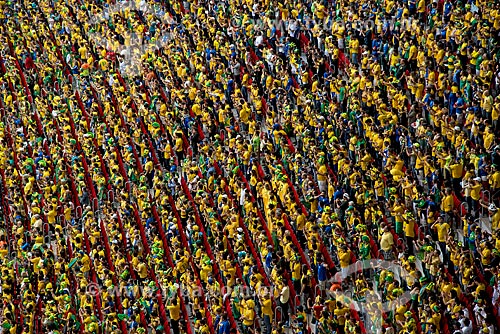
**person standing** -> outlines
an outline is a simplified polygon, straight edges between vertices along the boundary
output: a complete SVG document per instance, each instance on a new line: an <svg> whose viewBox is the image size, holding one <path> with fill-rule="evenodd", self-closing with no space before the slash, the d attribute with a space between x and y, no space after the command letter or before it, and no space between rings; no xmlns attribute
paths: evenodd
<svg viewBox="0 0 500 334"><path fill-rule="evenodd" d="M442 217L438 217L437 221L431 226L431 229L435 229L437 232L437 236L439 245L441 252L443 255L443 262L447 264L448 262L448 252L446 247L446 243L448 236L449 236L451 227L449 223L445 222Z"/></svg>
<svg viewBox="0 0 500 334"><path fill-rule="evenodd" d="M263 292L265 293L259 295L259 299L261 307L262 316L264 323L264 334L271 334L272 327L271 326L273 320L272 301L270 297L270 295L268 291ZM224 333L220 333L218 334L222 334Z"/></svg>
<svg viewBox="0 0 500 334"><path fill-rule="evenodd" d="M383 230L384 231L381 238L380 243L381 249L383 253L385 261L386 260L391 260L392 258L392 249L394 245L394 241L392 233L390 231L388 226L385 226Z"/></svg>
<svg viewBox="0 0 500 334"><path fill-rule="evenodd" d="M177 296L172 296L174 297L170 300L170 304L167 307L167 308L169 312L171 328L172 328L173 334L180 334L180 325L179 327L180 319L180 307Z"/></svg>
<svg viewBox="0 0 500 334"><path fill-rule="evenodd" d="M279 300L280 306L282 310L282 318L284 325L288 326L289 324L289 308L290 290L287 284L283 283L279 297Z"/></svg>
<svg viewBox="0 0 500 334"><path fill-rule="evenodd" d="M231 326L226 313L223 313L221 317L221 320L218 326L217 334L229 334Z"/></svg>
<svg viewBox="0 0 500 334"><path fill-rule="evenodd" d="M328 266L325 262L324 259L318 266L317 272L319 285L322 292L325 290L326 286L327 278L327 274Z"/></svg>

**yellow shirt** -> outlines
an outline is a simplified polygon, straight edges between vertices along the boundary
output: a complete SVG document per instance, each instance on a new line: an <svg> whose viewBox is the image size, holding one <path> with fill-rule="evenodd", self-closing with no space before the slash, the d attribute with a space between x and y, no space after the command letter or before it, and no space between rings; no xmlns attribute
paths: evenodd
<svg viewBox="0 0 500 334"><path fill-rule="evenodd" d="M392 213L395 218L395 221L398 222L402 222L403 220L402 215L404 212L404 210L402 206L400 205L396 205L398 206L393 207L393 209Z"/></svg>
<svg viewBox="0 0 500 334"><path fill-rule="evenodd" d="M262 314L270 316L272 320L272 318L274 313L272 309L272 302L270 298L266 298L261 301L261 306Z"/></svg>
<svg viewBox="0 0 500 334"><path fill-rule="evenodd" d="M180 137L175 140L175 148L176 152L180 152L183 151L183 142L182 137L181 139Z"/></svg>
<svg viewBox="0 0 500 334"><path fill-rule="evenodd" d="M243 324L247 326L251 326L253 324L255 316L255 312L253 308L245 308L243 315L244 315L245 319L243 320Z"/></svg>
<svg viewBox="0 0 500 334"><path fill-rule="evenodd" d="M410 221L406 221L404 225L404 231L406 236L411 238L415 237L415 221L413 220L408 220Z"/></svg>
<svg viewBox="0 0 500 334"><path fill-rule="evenodd" d="M450 226L448 223L436 223L435 228L436 226L438 237L438 241L441 242L446 242L446 240Z"/></svg>
<svg viewBox="0 0 500 334"><path fill-rule="evenodd" d="M177 300L177 305L168 305L167 308L169 310L169 314L171 319L176 321L180 319L180 307L179 300Z"/></svg>
<svg viewBox="0 0 500 334"><path fill-rule="evenodd" d="M442 204L441 206L443 211L448 213L452 211L454 207L454 198L452 195L448 195L443 199Z"/></svg>
<svg viewBox="0 0 500 334"><path fill-rule="evenodd" d="M492 253L490 249L486 248L482 250L481 255L482 258L481 261L483 265L489 265L491 261L491 253Z"/></svg>
<svg viewBox="0 0 500 334"><path fill-rule="evenodd" d="M476 201L478 201L480 198L480 194L482 187L481 183L479 183L477 184L472 186L471 191L471 192L470 196Z"/></svg>
<svg viewBox="0 0 500 334"><path fill-rule="evenodd" d="M140 263L138 266L138 273L141 278L146 278L148 275L148 271L147 267L144 263Z"/></svg>
<svg viewBox="0 0 500 334"><path fill-rule="evenodd" d="M381 239L380 243L381 247L382 250L387 251L391 250L393 245L394 245L394 241L392 233L388 232L384 232Z"/></svg>
<svg viewBox="0 0 500 334"><path fill-rule="evenodd" d="M345 251L339 250L338 254L341 268L346 268L349 266L351 259L351 254L349 250Z"/></svg>
<svg viewBox="0 0 500 334"><path fill-rule="evenodd" d="M457 163L449 166L452 173L452 177L455 178L461 178L463 173L463 168L462 164Z"/></svg>
<svg viewBox="0 0 500 334"><path fill-rule="evenodd" d="M500 171L496 171L495 173L490 176L490 184L493 189L500 189Z"/></svg>
<svg viewBox="0 0 500 334"><path fill-rule="evenodd" d="M293 265L292 277L293 278L291 279L295 281L300 280L301 274L301 266L300 262L296 261Z"/></svg>
<svg viewBox="0 0 500 334"><path fill-rule="evenodd" d="M327 177L327 168L325 164L323 164L318 168L317 175L318 181L326 181Z"/></svg>
<svg viewBox="0 0 500 334"><path fill-rule="evenodd" d="M351 40L349 44L350 50L350 51L352 54L356 54L358 53L359 45L359 40L355 38Z"/></svg>
<svg viewBox="0 0 500 334"><path fill-rule="evenodd" d="M422 13L425 12L425 0L420 0L418 3L417 7L417 11L418 13Z"/></svg>
<svg viewBox="0 0 500 334"><path fill-rule="evenodd" d="M494 231L498 229L499 228L500 218L500 210L497 209L496 213L491 217L492 225L492 231Z"/></svg>
<svg viewBox="0 0 500 334"><path fill-rule="evenodd" d="M493 106L491 116L493 121L497 120L499 119L500 109L500 103L495 103Z"/></svg>

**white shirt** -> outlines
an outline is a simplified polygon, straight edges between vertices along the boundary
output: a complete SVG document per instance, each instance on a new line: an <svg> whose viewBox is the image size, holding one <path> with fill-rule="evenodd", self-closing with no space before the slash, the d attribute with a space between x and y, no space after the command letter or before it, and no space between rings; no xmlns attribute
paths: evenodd
<svg viewBox="0 0 500 334"><path fill-rule="evenodd" d="M464 322L465 318L461 318L463 319L459 319L459 322L462 328L461 329L461 333L464 334L471 334L472 332L472 321L471 323L470 321L468 326L465 326Z"/></svg>
<svg viewBox="0 0 500 334"><path fill-rule="evenodd" d="M283 304L287 303L289 299L290 295L290 291L288 285L286 285L282 288L280 296L280 302Z"/></svg>
<svg viewBox="0 0 500 334"><path fill-rule="evenodd" d="M465 327L462 328L462 334L471 334L472 332L472 326L470 323L469 326Z"/></svg>
<svg viewBox="0 0 500 334"><path fill-rule="evenodd" d="M258 46L262 44L263 42L263 37L262 35L258 35L255 40L255 46Z"/></svg>

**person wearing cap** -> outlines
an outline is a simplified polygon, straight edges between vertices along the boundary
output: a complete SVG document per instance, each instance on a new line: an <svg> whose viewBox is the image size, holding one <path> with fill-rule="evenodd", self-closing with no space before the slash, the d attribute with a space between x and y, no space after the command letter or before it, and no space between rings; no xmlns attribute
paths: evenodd
<svg viewBox="0 0 500 334"><path fill-rule="evenodd" d="M371 250L370 239L368 235L362 235L359 244L359 252L361 260L369 260L371 256Z"/></svg>
<svg viewBox="0 0 500 334"><path fill-rule="evenodd" d="M488 210L488 214L491 222L491 229L492 233L496 232L499 228L500 218L500 211L497 206L493 203L489 204L489 205L482 200L480 200L480 206Z"/></svg>

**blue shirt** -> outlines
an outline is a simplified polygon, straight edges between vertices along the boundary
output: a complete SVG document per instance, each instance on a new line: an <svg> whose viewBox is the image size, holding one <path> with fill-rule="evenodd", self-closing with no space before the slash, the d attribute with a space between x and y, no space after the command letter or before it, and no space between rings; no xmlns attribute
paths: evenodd
<svg viewBox="0 0 500 334"><path fill-rule="evenodd" d="M456 102L456 107L454 108L454 112L457 113L462 113L462 109L461 111L460 107L464 106L465 103L462 97L459 97Z"/></svg>
<svg viewBox="0 0 500 334"><path fill-rule="evenodd" d="M219 325L220 319L221 321L221 316L219 315L217 315L214 321L214 327L216 327L216 329Z"/></svg>
<svg viewBox="0 0 500 334"><path fill-rule="evenodd" d="M457 84L461 83L460 82L460 80L461 70L459 69L457 70L456 70L453 76L453 82Z"/></svg>
<svg viewBox="0 0 500 334"><path fill-rule="evenodd" d="M436 208L436 204L435 202L431 200L427 200L424 207L429 208L429 210L435 212L437 207Z"/></svg>
<svg viewBox="0 0 500 334"><path fill-rule="evenodd" d="M372 54L376 56L378 55L378 49L380 48L380 44L381 44L379 40L378 39L374 39L373 41L372 39Z"/></svg>
<svg viewBox="0 0 500 334"><path fill-rule="evenodd" d="M335 192L333 198L334 196L334 200L341 198L343 195L343 191L344 190L340 189L336 191Z"/></svg>
<svg viewBox="0 0 500 334"><path fill-rule="evenodd" d="M321 196L320 196L318 200L319 200L320 210L321 213L323 209L323 208L329 205L329 202L327 197Z"/></svg>
<svg viewBox="0 0 500 334"><path fill-rule="evenodd" d="M230 324L228 320L225 320L221 322L218 330L218 334L229 334L230 332Z"/></svg>
<svg viewBox="0 0 500 334"><path fill-rule="evenodd" d="M444 8L444 14L445 16L449 16L451 13L452 7L453 7L451 3L450 2L446 2Z"/></svg>
<svg viewBox="0 0 500 334"><path fill-rule="evenodd" d="M318 267L318 280L321 281L326 281L327 279L327 271L325 267L326 266L320 265Z"/></svg>
<svg viewBox="0 0 500 334"><path fill-rule="evenodd" d="M267 268L271 268L272 258L272 252L269 252L266 256L265 260L265 264Z"/></svg>
<svg viewBox="0 0 500 334"><path fill-rule="evenodd" d="M190 128L190 125L193 120L194 122L194 119L192 117L188 116L184 118L184 127L186 128Z"/></svg>

